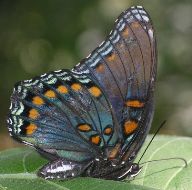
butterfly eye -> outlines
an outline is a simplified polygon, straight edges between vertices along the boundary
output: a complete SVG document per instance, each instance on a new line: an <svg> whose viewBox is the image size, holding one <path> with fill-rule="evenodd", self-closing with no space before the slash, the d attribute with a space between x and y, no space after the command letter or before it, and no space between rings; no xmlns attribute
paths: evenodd
<svg viewBox="0 0 192 190"><path fill-rule="evenodd" d="M134 163L132 165L132 173L133 171L137 172L140 168L138 164Z"/></svg>

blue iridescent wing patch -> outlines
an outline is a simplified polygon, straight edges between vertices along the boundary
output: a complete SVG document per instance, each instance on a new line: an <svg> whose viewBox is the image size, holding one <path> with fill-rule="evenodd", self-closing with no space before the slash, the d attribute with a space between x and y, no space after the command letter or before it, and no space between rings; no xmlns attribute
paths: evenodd
<svg viewBox="0 0 192 190"><path fill-rule="evenodd" d="M33 145L48 152L55 153L56 155L68 158L69 152L73 156L71 153L73 151L86 156L81 159L85 160L101 153L93 146L98 146L102 147L106 146L113 146L117 140L117 136L113 129L113 120L110 109L109 104L99 88L87 77L75 78L75 75L68 70L62 70L43 75L32 80L19 82L15 87L11 100L11 114L9 119L12 124L10 130L12 135L20 138L25 143ZM80 155L70 159L75 159L79 162ZM88 82L85 85L84 81Z"/></svg>
<svg viewBox="0 0 192 190"><path fill-rule="evenodd" d="M48 73L30 80L21 81L15 85L11 100L10 112L7 121L10 134L14 138L30 146L34 147L41 153L47 156L51 161L39 171L38 175L47 179L59 178L63 179L75 177L79 175L109 179L119 180L137 175L140 170L139 166L133 162L147 135L150 128L153 115L153 95L156 77L157 58L156 53L156 44L153 26L148 14L140 5L136 7L132 7L122 13L115 22L114 28L104 42L70 71L65 69Z"/></svg>

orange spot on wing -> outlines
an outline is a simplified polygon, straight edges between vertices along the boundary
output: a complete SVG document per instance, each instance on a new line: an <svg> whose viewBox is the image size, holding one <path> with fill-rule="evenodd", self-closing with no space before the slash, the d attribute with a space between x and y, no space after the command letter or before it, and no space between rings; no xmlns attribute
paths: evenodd
<svg viewBox="0 0 192 190"><path fill-rule="evenodd" d="M29 118L34 119L36 119L39 115L38 111L35 109L31 109L29 112Z"/></svg>
<svg viewBox="0 0 192 190"><path fill-rule="evenodd" d="M144 103L138 100L127 100L129 101L125 102L125 105L129 107L140 108L142 108L144 105Z"/></svg>
<svg viewBox="0 0 192 190"><path fill-rule="evenodd" d="M62 85L60 85L60 87L59 85L57 89L60 93L65 94L69 93L68 92L68 91L67 87L66 87Z"/></svg>
<svg viewBox="0 0 192 190"><path fill-rule="evenodd" d="M127 27L123 30L122 34L125 38L126 37L129 35L129 29Z"/></svg>
<svg viewBox="0 0 192 190"><path fill-rule="evenodd" d="M82 132L87 132L91 130L91 129L90 125L86 124L83 124L78 126L78 130L80 130Z"/></svg>
<svg viewBox="0 0 192 190"><path fill-rule="evenodd" d="M101 95L101 91L98 87L94 86L93 85L90 89L89 87L89 91L93 96L98 97Z"/></svg>
<svg viewBox="0 0 192 190"><path fill-rule="evenodd" d="M105 127L104 134L106 135L110 135L112 132L112 128L111 127L107 127L106 129Z"/></svg>
<svg viewBox="0 0 192 190"><path fill-rule="evenodd" d="M93 144L98 145L100 144L101 140L100 136L98 135L94 135L96 136L91 136L90 140Z"/></svg>
<svg viewBox="0 0 192 190"><path fill-rule="evenodd" d="M110 158L108 159L114 159L117 155L121 147L121 144L119 143L115 145L115 147L110 151L112 152L110 152L108 157Z"/></svg>
<svg viewBox="0 0 192 190"><path fill-rule="evenodd" d="M46 97L51 98L55 98L56 96L55 92L51 90L47 90L44 94Z"/></svg>
<svg viewBox="0 0 192 190"><path fill-rule="evenodd" d="M44 104L44 100L40 97L39 96L35 96L35 98L34 96L32 100L33 104L37 105L41 105Z"/></svg>
<svg viewBox="0 0 192 190"><path fill-rule="evenodd" d="M77 83L75 83L71 85L71 88L75 91L79 91L81 89L81 85Z"/></svg>
<svg viewBox="0 0 192 190"><path fill-rule="evenodd" d="M103 64L99 64L96 68L96 71L101 73L104 72L104 65Z"/></svg>
<svg viewBox="0 0 192 190"><path fill-rule="evenodd" d="M129 120L125 122L124 125L124 132L126 135L130 134L138 127L138 123L135 121L134 121Z"/></svg>
<svg viewBox="0 0 192 190"><path fill-rule="evenodd" d="M113 53L107 57L107 60L111 62L112 61L114 61L116 57L114 53Z"/></svg>
<svg viewBox="0 0 192 190"><path fill-rule="evenodd" d="M37 127L35 124L31 124L27 126L26 129L26 133L27 135L31 135L32 134L36 131Z"/></svg>
<svg viewBox="0 0 192 190"><path fill-rule="evenodd" d="M140 26L141 25L137 22L134 22L130 25L134 28L139 28Z"/></svg>

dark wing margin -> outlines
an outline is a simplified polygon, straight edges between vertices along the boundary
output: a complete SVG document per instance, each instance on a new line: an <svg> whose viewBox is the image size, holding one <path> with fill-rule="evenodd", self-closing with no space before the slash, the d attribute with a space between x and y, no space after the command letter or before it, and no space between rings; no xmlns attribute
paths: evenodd
<svg viewBox="0 0 192 190"><path fill-rule="evenodd" d="M143 66L143 70L137 79L139 86L140 91L141 89L141 98L137 99L143 104L140 104L133 99L135 101L130 100L133 98L128 99L128 106L123 110L129 112L130 118L129 116L129 120L133 121L134 125L131 125L137 127L127 139L122 149L122 159L126 161L129 157L129 160L134 159L141 147L150 129L153 117L154 111L154 92L156 79L157 65L157 53L156 40L155 36L154 31L150 17L142 7L136 7L138 8L133 7L130 13L136 21L137 25L138 23L140 24L136 28L132 28L132 32L136 38L138 42L140 53L140 57L142 61ZM143 74L142 80L138 79ZM124 126L126 128L127 121L126 123L125 121Z"/></svg>

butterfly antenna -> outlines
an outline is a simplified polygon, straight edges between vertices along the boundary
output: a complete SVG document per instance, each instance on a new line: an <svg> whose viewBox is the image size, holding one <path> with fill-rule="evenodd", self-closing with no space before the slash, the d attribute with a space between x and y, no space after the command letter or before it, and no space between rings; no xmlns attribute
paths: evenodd
<svg viewBox="0 0 192 190"><path fill-rule="evenodd" d="M188 165L187 161L183 158L179 157L174 157L172 158L168 158L156 160L147 161L140 164L140 166L146 164L147 163L161 161L174 160L180 160L184 162L185 163L185 167L184 165L185 169Z"/></svg>
<svg viewBox="0 0 192 190"><path fill-rule="evenodd" d="M165 125L166 121L165 119L158 128L157 130L148 144L143 153L138 162L138 165L145 154L148 148L152 142L155 137L163 126Z"/></svg>

